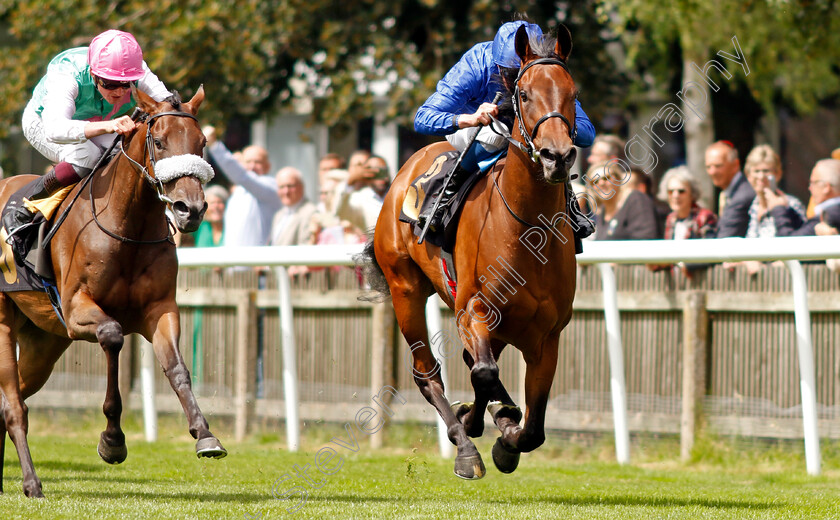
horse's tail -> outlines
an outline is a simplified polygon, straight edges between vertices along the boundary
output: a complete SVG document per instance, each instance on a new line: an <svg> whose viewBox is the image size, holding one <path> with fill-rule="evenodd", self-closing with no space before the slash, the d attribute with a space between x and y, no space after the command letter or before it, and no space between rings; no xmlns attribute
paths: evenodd
<svg viewBox="0 0 840 520"><path fill-rule="evenodd" d="M369 285L371 290L360 296L358 300L373 302L380 302L384 301L390 297L390 289L383 271L378 263L375 255L373 239L373 232L369 233L370 238L366 243L362 252L354 256L353 259L357 267L361 268L365 278Z"/></svg>

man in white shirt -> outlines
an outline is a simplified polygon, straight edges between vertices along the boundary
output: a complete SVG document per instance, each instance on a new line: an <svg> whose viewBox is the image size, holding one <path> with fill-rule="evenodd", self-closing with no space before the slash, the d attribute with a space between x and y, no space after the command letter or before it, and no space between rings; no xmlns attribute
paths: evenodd
<svg viewBox="0 0 840 520"><path fill-rule="evenodd" d="M259 246L267 244L270 236L272 219L281 206L277 190L275 179L266 174L271 170L267 151L262 147L254 145L245 148L242 153L242 165L221 142L216 139L215 128L208 126L203 129L207 140L207 151L218 167L219 171L234 184L225 212L224 221L225 228L223 246Z"/></svg>
<svg viewBox="0 0 840 520"><path fill-rule="evenodd" d="M273 219L270 244L282 246L308 244L310 240L310 222L312 217L316 212L316 206L304 197L304 186L301 172L294 167L284 167L277 172L276 181L277 193L283 206L275 215Z"/></svg>

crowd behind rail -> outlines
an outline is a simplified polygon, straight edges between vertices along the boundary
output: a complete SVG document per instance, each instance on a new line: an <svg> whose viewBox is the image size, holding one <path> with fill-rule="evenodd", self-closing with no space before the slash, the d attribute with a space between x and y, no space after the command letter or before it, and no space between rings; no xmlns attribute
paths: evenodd
<svg viewBox="0 0 840 520"><path fill-rule="evenodd" d="M719 194L714 208L702 207L703 195L696 175L683 164L667 170L656 187L648 173L630 167L624 156L625 142L616 135L600 135L588 151L586 175L572 183L582 211L596 223L596 231L588 240L696 239L738 237L756 238L781 236L836 235L840 227L840 147L830 157L816 162L810 174L810 200L803 202L778 188L785 173L778 153L766 143L753 147L743 162L731 142L723 140L711 144L705 151L705 170ZM346 158L331 152L322 157L318 164L319 201L310 201L304 196L304 174L292 166L282 166L273 176L267 149L255 144L233 153L217 138L214 127L204 127L208 140L207 153L218 170L232 185L231 192L219 185L210 185L206 191L208 209L200 229L191 235L178 238L180 246L212 247L229 246L352 244L366 241L366 233L374 227L392 176L384 159L361 148ZM648 265L652 271L679 270L689 277L707 264ZM724 264L729 269L741 268L755 275L765 264L756 261ZM311 269L305 266L294 266L289 274L302 275ZM829 268L840 269L840 262L828 259Z"/></svg>

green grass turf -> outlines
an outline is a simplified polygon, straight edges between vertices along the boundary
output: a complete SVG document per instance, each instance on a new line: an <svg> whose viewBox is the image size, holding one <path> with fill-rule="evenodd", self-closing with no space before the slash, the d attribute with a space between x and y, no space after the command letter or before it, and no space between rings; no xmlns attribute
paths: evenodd
<svg viewBox="0 0 840 520"><path fill-rule="evenodd" d="M679 464L677 438L633 438L633 465L617 466L610 437L577 439L553 435L539 451L524 456L517 472L506 476L494 469L489 451L497 432L487 431L478 444L487 465L488 475L480 481L465 482L452 475L452 462L436 456L436 432L426 425L389 425L384 449L370 450L368 437L357 432L358 454L336 447L344 459L342 467L330 476L319 475L311 466L309 474L324 481L319 489L308 488L308 498L295 514L285 510L298 504L299 492L287 501L272 497L272 484L296 465L315 464L315 452L346 431L339 425L308 424L302 434L303 452L287 453L281 426L267 425L241 445L232 442L229 426L210 416L211 425L231 453L221 461L197 459L182 416L162 416L159 443L144 443L137 415L129 415L125 422L129 453L126 463L109 467L96 455L96 444L105 420L99 414L31 413L31 448L47 499L34 500L23 498L19 465L12 444L7 440L4 485L5 495L0 496L0 519L93 519L340 518L477 518L684 519L840 518L840 445L823 443L823 476L807 477L801 443L771 443L726 439L703 439L691 463ZM278 494L303 484L300 479L279 484Z"/></svg>

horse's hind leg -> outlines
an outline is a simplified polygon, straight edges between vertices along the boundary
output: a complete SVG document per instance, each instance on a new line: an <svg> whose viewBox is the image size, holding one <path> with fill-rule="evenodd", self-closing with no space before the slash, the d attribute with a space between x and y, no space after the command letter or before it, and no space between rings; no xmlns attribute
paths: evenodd
<svg viewBox="0 0 840 520"><path fill-rule="evenodd" d="M0 391L0 494L3 494L3 469L5 457L5 443L6 437L5 412L6 405L5 404L5 397Z"/></svg>
<svg viewBox="0 0 840 520"><path fill-rule="evenodd" d="M394 308L400 328L412 351L414 380L423 396L437 410L447 427L447 434L451 442L457 446L457 453L454 470L456 475L465 479L477 479L483 477L486 472L481 456L452 410L449 402L444 394L445 390L440 373L440 367L429 346L427 327L424 313L426 297L419 288L426 284L418 278L415 284L410 279L404 278L399 281L399 288L392 284L391 289Z"/></svg>
<svg viewBox="0 0 840 520"><path fill-rule="evenodd" d="M43 498L41 481L36 475L27 440L28 426L28 410L21 395L18 374L18 365L16 357L14 322L14 310L10 299L4 294L0 294L0 388L5 399L2 405L4 416L4 432L8 431L10 437L16 448L21 466L23 479L23 492L28 497Z"/></svg>
<svg viewBox="0 0 840 520"><path fill-rule="evenodd" d="M190 433L196 440L196 452L198 457L214 458L218 459L226 456L227 452L216 437L210 432L208 424L199 407L191 387L190 375L188 371L178 348L178 342L180 335L180 320L178 310L173 301L159 306L146 320L146 337L151 338L157 359L162 366L171 386L177 395L188 420Z"/></svg>

